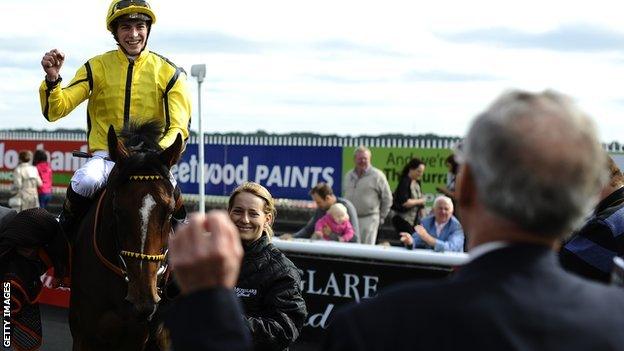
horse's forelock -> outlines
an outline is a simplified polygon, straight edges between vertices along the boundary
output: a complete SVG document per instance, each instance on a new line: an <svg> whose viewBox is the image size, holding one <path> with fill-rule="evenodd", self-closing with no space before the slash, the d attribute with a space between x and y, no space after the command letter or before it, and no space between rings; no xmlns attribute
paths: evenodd
<svg viewBox="0 0 624 351"><path fill-rule="evenodd" d="M131 123L121 131L120 136L123 141L126 147L133 151L162 151L162 149L158 143L163 134L163 127L161 123L157 121L152 121L141 124L135 123Z"/></svg>
<svg viewBox="0 0 624 351"><path fill-rule="evenodd" d="M152 151L145 151L141 152L134 152L129 155L129 157L121 162L117 162L108 179L108 188L118 188L120 184L128 180L133 175L158 175L165 179L169 179L169 169L161 161L159 157L159 153Z"/></svg>

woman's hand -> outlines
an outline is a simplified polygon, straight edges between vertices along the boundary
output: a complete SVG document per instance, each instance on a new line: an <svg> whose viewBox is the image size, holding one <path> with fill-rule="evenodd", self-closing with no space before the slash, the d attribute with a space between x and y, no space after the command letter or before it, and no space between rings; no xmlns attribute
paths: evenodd
<svg viewBox="0 0 624 351"><path fill-rule="evenodd" d="M424 206L426 200L424 199L426 198L413 199L415 198L409 198L403 205L403 207L408 208L412 208L418 206Z"/></svg>
<svg viewBox="0 0 624 351"><path fill-rule="evenodd" d="M410 248L413 244L413 240L412 235L406 232L400 232L400 241L406 246L410 246Z"/></svg>

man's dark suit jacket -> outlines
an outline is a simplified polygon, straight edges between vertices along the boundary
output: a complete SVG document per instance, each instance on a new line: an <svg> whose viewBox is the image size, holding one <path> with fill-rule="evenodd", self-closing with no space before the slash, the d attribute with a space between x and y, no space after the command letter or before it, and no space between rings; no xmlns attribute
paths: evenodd
<svg viewBox="0 0 624 351"><path fill-rule="evenodd" d="M455 275L447 280L434 282L416 282L387 291L376 298L337 313L324 344L324 350L564 350L624 350L624 290L584 280L565 272L559 265L556 255L545 247L519 245L500 249L484 254L460 269Z"/></svg>
<svg viewBox="0 0 624 351"><path fill-rule="evenodd" d="M181 296L175 301L173 306L167 311L165 323L170 330L173 351L183 351L187 350L198 351L219 351L224 350L233 351L252 350L251 337L248 329L243 319L243 313L239 302L232 291L224 288L215 288L196 292L185 296Z"/></svg>

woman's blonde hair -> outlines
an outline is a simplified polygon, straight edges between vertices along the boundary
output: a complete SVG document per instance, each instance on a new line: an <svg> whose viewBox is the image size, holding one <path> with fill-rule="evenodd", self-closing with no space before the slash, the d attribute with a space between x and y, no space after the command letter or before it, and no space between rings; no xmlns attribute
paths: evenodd
<svg viewBox="0 0 624 351"><path fill-rule="evenodd" d="M245 182L237 187L231 194L229 198L228 205L228 213L232 209L235 197L242 192L246 192L254 195L264 200L264 205L263 209L264 213L268 215L270 214L272 218L265 231L270 239L273 235L273 231L272 226L275 220L277 212L275 206L274 200L272 196L268 190L260 184L253 182Z"/></svg>

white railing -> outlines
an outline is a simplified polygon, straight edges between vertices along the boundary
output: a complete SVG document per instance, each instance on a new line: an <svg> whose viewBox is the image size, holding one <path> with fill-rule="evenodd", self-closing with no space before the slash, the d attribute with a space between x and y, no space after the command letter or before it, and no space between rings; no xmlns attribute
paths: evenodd
<svg viewBox="0 0 624 351"><path fill-rule="evenodd" d="M236 135L204 134L204 144L247 145L303 146L336 147L356 147L362 145L370 147L397 147L420 148L452 148L461 138L455 137L409 136L391 137L379 137L309 136L273 135L262 136L252 135ZM0 131L0 140L54 140L81 141L86 140L86 132L56 132L34 131ZM190 136L189 143L197 143L197 136Z"/></svg>
<svg viewBox="0 0 624 351"><path fill-rule="evenodd" d="M349 243L343 243L328 241L312 241L305 239L281 240L275 237L272 241L274 245L284 252L305 253L309 254L367 259L383 261L388 261L410 263L418 263L451 267L461 265L468 261L468 255L465 253L447 252L441 253L423 249L408 250L404 248L398 247L374 245L361 245Z"/></svg>

